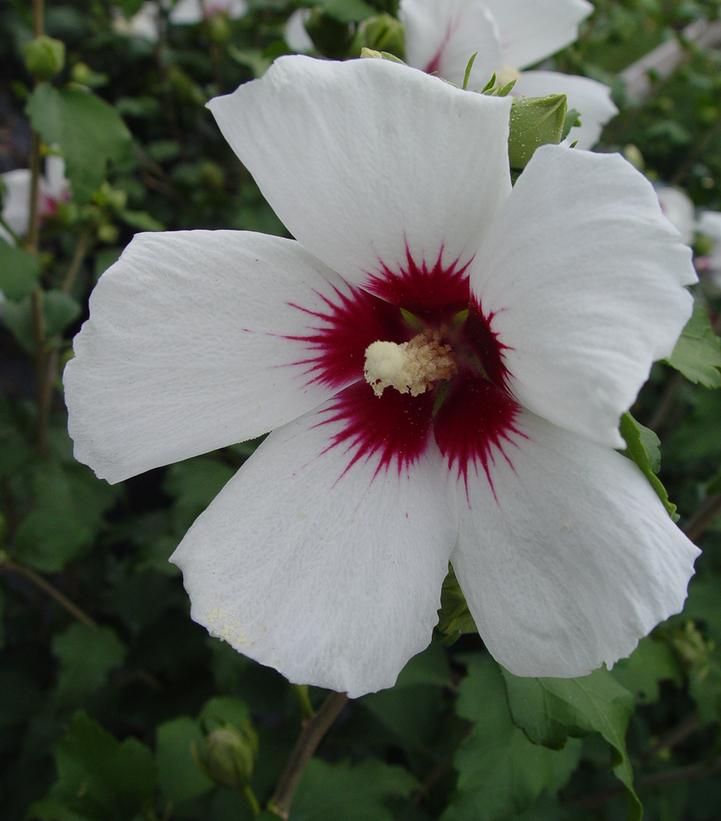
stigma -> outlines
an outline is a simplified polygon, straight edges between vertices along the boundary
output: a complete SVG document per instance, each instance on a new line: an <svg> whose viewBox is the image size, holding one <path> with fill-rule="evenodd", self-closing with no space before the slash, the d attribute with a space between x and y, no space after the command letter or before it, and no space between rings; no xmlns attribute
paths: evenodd
<svg viewBox="0 0 721 821"><path fill-rule="evenodd" d="M402 394L417 396L431 389L437 382L450 379L458 371L451 347L443 342L443 337L439 330L421 332L409 341L401 344L387 341L375 341L365 351L364 377L373 390L376 396L381 397L386 388L393 388Z"/></svg>

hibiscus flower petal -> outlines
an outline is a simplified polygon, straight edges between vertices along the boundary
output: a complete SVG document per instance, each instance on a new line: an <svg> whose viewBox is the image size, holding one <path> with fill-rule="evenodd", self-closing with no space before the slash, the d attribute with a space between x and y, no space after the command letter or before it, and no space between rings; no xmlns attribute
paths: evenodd
<svg viewBox="0 0 721 821"><path fill-rule="evenodd" d="M569 136L570 141L575 142L579 148L590 149L598 142L605 124L617 114L618 110L611 98L611 91L608 86L586 77L568 75L549 71L528 71L522 73L517 81L513 91L514 95L533 96L543 96L551 94L563 94L567 96L569 110L574 109L580 113L581 125L571 129Z"/></svg>
<svg viewBox="0 0 721 821"><path fill-rule="evenodd" d="M361 306L349 318L360 316L367 333L352 331L334 348L332 336L345 319L342 310L350 292L345 283L291 240L236 231L184 231L173 233L138 234L115 265L102 276L90 299L90 316L74 343L75 357L67 366L64 378L70 430L78 460L93 467L98 476L114 483L149 469L258 436L307 412L362 375L364 347L374 338L373 316Z"/></svg>
<svg viewBox="0 0 721 821"><path fill-rule="evenodd" d="M507 459L497 459L493 471L493 493L482 471L466 487L460 479L456 482L461 532L452 563L480 633L493 656L516 675L570 677L586 675L603 663L609 665L632 652L639 639L665 618L681 610L698 551L678 529L637 467L618 453L560 429L526 411L515 422L525 436L506 449Z"/></svg>
<svg viewBox="0 0 721 821"><path fill-rule="evenodd" d="M463 84L466 67L470 57L477 53L468 88L483 88L502 63L499 36L492 17L481 0L448 0L441 2L434 0L402 0L400 7L400 18L405 27L406 60L408 64L431 74L435 74L459 86Z"/></svg>
<svg viewBox="0 0 721 821"><path fill-rule="evenodd" d="M504 63L520 70L550 56L574 42L578 38L578 25L593 12L593 6L585 0L515 0L483 0L483 4L489 9L499 29Z"/></svg>
<svg viewBox="0 0 721 821"><path fill-rule="evenodd" d="M519 180L471 268L471 287L503 348L508 385L521 404L558 425L614 447L624 446L618 430L619 416L631 406L654 361L670 355L692 309L692 297L683 287L696 281L690 249L681 243L678 233L663 215L651 184L619 155L603 155L555 146L540 147Z"/></svg>
<svg viewBox="0 0 721 821"><path fill-rule="evenodd" d="M272 433L191 528L171 560L181 568L192 603L191 617L240 652L278 670L292 682L313 684L357 696L391 686L405 663L428 644L440 604L440 591L457 531L446 506L440 456L431 442L412 458L385 464L383 442L363 448L338 414L336 401ZM364 385L368 401L381 407L381 401ZM391 404L389 413L408 411ZM384 425L381 416L376 421L379 435Z"/></svg>
<svg viewBox="0 0 721 821"><path fill-rule="evenodd" d="M295 56L279 58L262 79L242 85L235 93L212 100L209 105L226 139L252 174L269 203L301 244L351 283L362 285L406 268L410 257L418 264L464 265L472 257L490 220L510 191L507 145L510 100L472 94L408 67L380 59L353 60L340 63Z"/></svg>

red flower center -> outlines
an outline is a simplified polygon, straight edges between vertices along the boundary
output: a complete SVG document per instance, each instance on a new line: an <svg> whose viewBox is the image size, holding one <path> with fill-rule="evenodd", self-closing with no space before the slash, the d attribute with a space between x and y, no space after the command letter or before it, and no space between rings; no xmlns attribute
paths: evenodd
<svg viewBox="0 0 721 821"><path fill-rule="evenodd" d="M508 389L504 352L506 348L492 328L494 314L487 314L471 297L467 270L471 261L443 263L443 249L432 265L416 262L408 250L405 265L395 270L381 263L378 274L371 276L366 290L351 288L344 293L337 289L333 299L322 297L327 308L319 312L293 305L314 319L307 336L292 337L304 347L305 355L293 364L304 366L309 382L341 388L353 379L351 386L341 389L325 410L323 424L335 423L328 448L342 447L348 458L346 472L359 461L374 461L376 474L393 468L400 474L409 470L435 439L449 466L467 485L469 472L483 473L493 488L492 469L498 458L508 461L515 437L523 437L515 423L519 408ZM415 397L389 387L378 397L363 375L365 352L374 341L406 343L418 335L420 328L427 332L438 331L451 349L457 368L453 376Z"/></svg>

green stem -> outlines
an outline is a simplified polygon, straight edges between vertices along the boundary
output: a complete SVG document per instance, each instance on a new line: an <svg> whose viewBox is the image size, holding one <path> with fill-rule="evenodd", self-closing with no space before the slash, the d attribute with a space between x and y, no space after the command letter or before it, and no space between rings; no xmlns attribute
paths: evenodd
<svg viewBox="0 0 721 821"><path fill-rule="evenodd" d="M0 553L0 570L6 570L23 577L49 596L78 621L91 627L97 627L96 622L64 594L53 585L30 568L12 560L5 554Z"/></svg>
<svg viewBox="0 0 721 821"><path fill-rule="evenodd" d="M331 692L314 716L306 722L276 788L273 796L268 805L268 811L283 819L288 819L293 797L308 764L321 741L349 700L346 694Z"/></svg>
<svg viewBox="0 0 721 821"><path fill-rule="evenodd" d="M304 721L310 719L316 714L310 699L308 685L293 685L293 688L297 697L302 717Z"/></svg>
<svg viewBox="0 0 721 821"><path fill-rule="evenodd" d="M249 805L254 816L257 816L261 814L261 806L252 788L249 784L245 784L242 790L242 793Z"/></svg>

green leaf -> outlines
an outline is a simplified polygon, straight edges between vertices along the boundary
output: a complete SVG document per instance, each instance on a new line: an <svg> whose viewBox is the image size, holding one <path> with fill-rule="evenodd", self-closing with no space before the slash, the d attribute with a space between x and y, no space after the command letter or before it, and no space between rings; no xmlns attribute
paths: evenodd
<svg viewBox="0 0 721 821"><path fill-rule="evenodd" d="M228 724L241 728L250 720L250 714L248 708L244 702L232 696L219 696L211 699L204 705L198 717L200 724L209 729Z"/></svg>
<svg viewBox="0 0 721 821"><path fill-rule="evenodd" d="M161 724L157 729L156 740L156 757L159 786L164 798L168 801L174 803L187 801L199 797L212 788L213 784L199 768L194 760L192 752L193 747L202 741L203 735L196 721L188 717L180 717Z"/></svg>
<svg viewBox="0 0 721 821"><path fill-rule="evenodd" d="M51 340L62 331L80 315L80 305L70 296L60 291L52 290L42 292L42 299L45 339ZM19 302L8 302L3 305L3 320L21 346L30 354L36 350L34 331L31 296L27 296Z"/></svg>
<svg viewBox="0 0 721 821"><path fill-rule="evenodd" d="M542 97L514 97L511 111L509 141L509 156L511 167L515 169L524 169L537 148L545 144L557 144L561 141L566 120L567 110L567 97L561 94Z"/></svg>
<svg viewBox="0 0 721 821"><path fill-rule="evenodd" d="M688 380L708 388L721 388L721 341L712 329L707 312L701 304L696 303L691 317L668 360L668 364L680 372Z"/></svg>
<svg viewBox="0 0 721 821"><path fill-rule="evenodd" d="M22 560L36 569L45 572L57 572L92 545L103 522L104 513L113 505L120 492L118 486L110 486L95 479L86 469L75 465L64 468L53 463L39 467L34 477L35 504L33 510L20 522L15 539L15 550Z"/></svg>
<svg viewBox="0 0 721 821"><path fill-rule="evenodd" d="M36 257L17 247L9 244L0 237L0 291L8 300L20 300L29 295L37 283L40 271L39 261Z"/></svg>
<svg viewBox="0 0 721 821"><path fill-rule="evenodd" d="M134 738L120 742L80 711L73 718L68 730L57 746L55 752L57 780L46 799L40 806L61 806L67 818L78 817L88 821L128 821L138 815L144 815L152 806L155 784L155 766L150 750ZM43 812L35 805L33 817L55 821L59 816L50 811Z"/></svg>
<svg viewBox="0 0 721 821"><path fill-rule="evenodd" d="M632 818L641 820L642 809L633 787L633 771L626 747L625 736L634 705L633 696L615 680L609 671L600 669L588 676L574 679L532 678L519 678L503 670L509 704L514 723L535 743L558 749L571 737L579 737L598 732L614 751L614 773L627 789Z"/></svg>
<svg viewBox="0 0 721 821"><path fill-rule="evenodd" d="M59 704L64 707L80 705L104 684L110 672L122 664L127 650L112 629L104 627L94 627L80 623L76 623L54 638L52 644L53 653L60 663L60 672L55 696Z"/></svg>
<svg viewBox="0 0 721 821"><path fill-rule="evenodd" d="M342 23L349 23L358 22L377 13L375 9L363 0L321 0L317 3L317 7L322 9L330 17Z"/></svg>
<svg viewBox="0 0 721 821"><path fill-rule="evenodd" d="M26 107L32 126L39 132L46 143L59 145L66 164L66 173L71 184L74 199L79 203L86 203L105 178L107 162L122 159L132 139L123 121L113 107L91 92L77 87L58 89L42 82L31 94Z"/></svg>
<svg viewBox="0 0 721 821"><path fill-rule="evenodd" d="M417 786L417 780L403 767L389 765L369 757L356 765L346 763L330 764L318 759L311 761L304 775L294 800L292 817L294 821L328 821L333 818L345 821L393 821L397 816L388 807L390 800L407 798Z"/></svg>
<svg viewBox="0 0 721 821"><path fill-rule="evenodd" d="M567 782L580 757L580 742L570 740L562 750L552 750L534 743L515 725L509 710L503 676L497 664L488 656L473 658L468 667L468 674L461 684L456 709L459 716L474 723L472 733L461 745L455 755L454 764L458 774L456 792L441 821L494 821L518 816L544 794L553 795Z"/></svg>
<svg viewBox="0 0 721 821"><path fill-rule="evenodd" d="M682 672L677 658L668 644L651 637L646 637L640 641L638 646L631 656L616 663L611 672L615 679L626 689L633 694L638 704L649 704L657 702L660 696L660 681L672 681L680 686L682 679Z"/></svg>
<svg viewBox="0 0 721 821"><path fill-rule="evenodd" d="M441 607L439 613L439 620L437 628L444 637L446 643L451 644L458 640L463 634L477 633L476 625L468 609L466 601L452 567L449 564L449 571L443 583L441 594Z"/></svg>
<svg viewBox="0 0 721 821"><path fill-rule="evenodd" d="M215 459L203 456L170 466L163 488L167 493L175 498L173 513L175 523L178 530L185 531L199 514L205 509L235 473L235 469Z"/></svg>
<svg viewBox="0 0 721 821"><path fill-rule="evenodd" d="M624 455L636 463L646 477L671 517L675 522L678 518L676 505L669 500L666 489L656 474L660 468L661 457L660 452L660 441L657 435L650 429L642 425L629 413L625 413L621 418L620 425L620 431L627 445Z"/></svg>

